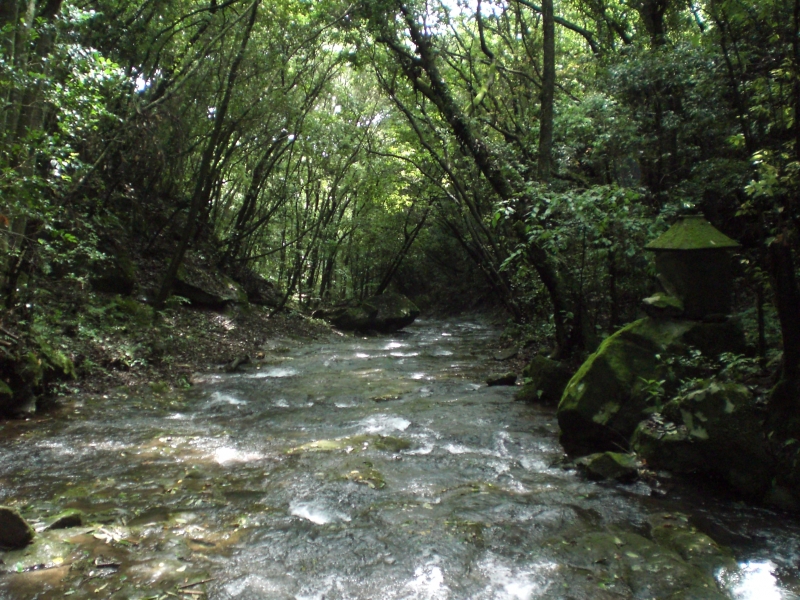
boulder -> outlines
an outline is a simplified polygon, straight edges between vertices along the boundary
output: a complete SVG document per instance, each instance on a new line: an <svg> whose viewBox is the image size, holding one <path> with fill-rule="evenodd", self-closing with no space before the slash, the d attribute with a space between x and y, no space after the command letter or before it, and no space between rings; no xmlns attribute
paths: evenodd
<svg viewBox="0 0 800 600"><path fill-rule="evenodd" d="M394 293L387 293L378 296L374 296L364 301L353 304L318 310L313 313L313 317L325 319L339 329L359 331L376 331L382 333L389 333L400 330L410 324L419 316L420 312L414 303L403 295Z"/></svg>
<svg viewBox="0 0 800 600"><path fill-rule="evenodd" d="M714 576L722 568L731 573L738 571L738 566L730 550L717 544L714 540L691 525L688 517L680 513L657 513L648 517L648 522L650 538L659 545L675 552L688 562L698 567L708 576Z"/></svg>
<svg viewBox="0 0 800 600"><path fill-rule="evenodd" d="M676 365L670 373L665 360L670 356L684 355L692 346L707 355L716 355L724 351L736 352L744 348L744 337L739 324L731 320L724 323L708 323L686 320L656 319L648 317L627 325L605 340L595 353L591 355L569 382L560 401L557 414L561 432L561 441L567 451L573 454L588 454L596 451L626 449L631 436L639 423L657 410L659 398L652 394L651 381L664 381L668 387L686 373L680 373Z"/></svg>
<svg viewBox="0 0 800 600"><path fill-rule="evenodd" d="M234 270L232 274L233 278L241 285L247 295L248 300L252 304L277 308L281 303L283 299L283 294L276 284L266 279L252 270L240 267Z"/></svg>
<svg viewBox="0 0 800 600"><path fill-rule="evenodd" d="M610 528L610 531L593 531L573 536L560 535L556 538L543 540L542 547L554 553L553 562L562 565L561 570L574 573L570 580L570 594L558 595L554 597L564 597L602 599L619 598L656 598L660 600L721 600L731 597L722 590L713 573L708 573L706 560L699 564L684 558L673 549L636 533ZM720 560L719 569L729 564L730 560Z"/></svg>
<svg viewBox="0 0 800 600"><path fill-rule="evenodd" d="M69 509L52 518L45 528L49 531L61 529L65 529L82 526L84 523L83 513L79 510L75 509Z"/></svg>
<svg viewBox="0 0 800 600"><path fill-rule="evenodd" d="M598 481L603 480L613 480L623 482L632 482L638 478L639 464L635 456L622 453L610 452L597 453L580 458L576 464L586 475L590 479Z"/></svg>
<svg viewBox="0 0 800 600"><path fill-rule="evenodd" d="M525 381L524 385L515 396L516 400L551 405L556 405L562 397L565 388L572 376L570 369L564 364L542 356L536 356L524 369L522 374Z"/></svg>
<svg viewBox="0 0 800 600"><path fill-rule="evenodd" d="M678 473L692 473L712 476L725 481L741 494L760 499L770 488L775 471L774 462L770 455L764 434L765 410L756 405L750 391L742 385L712 381L702 387L670 401L663 409L663 414L656 414L638 426L633 436L632 445L636 452L646 460L649 466Z"/></svg>
<svg viewBox="0 0 800 600"><path fill-rule="evenodd" d="M34 532L30 525L26 522L17 510L6 506L0 506L0 547L12 549L16 549L25 547L33 540Z"/></svg>
<svg viewBox="0 0 800 600"><path fill-rule="evenodd" d="M186 298L195 306L219 310L230 304L247 304L248 296L241 286L233 280L213 269L203 269L189 265L185 265L180 268L173 286L174 294Z"/></svg>
<svg viewBox="0 0 800 600"><path fill-rule="evenodd" d="M486 380L487 386L511 386L515 385L517 378L516 373L510 372L499 374L493 374L489 376Z"/></svg>
<svg viewBox="0 0 800 600"><path fill-rule="evenodd" d="M506 361L515 358L519 352L519 348L515 347L511 347L499 351L493 354L492 358L496 361Z"/></svg>

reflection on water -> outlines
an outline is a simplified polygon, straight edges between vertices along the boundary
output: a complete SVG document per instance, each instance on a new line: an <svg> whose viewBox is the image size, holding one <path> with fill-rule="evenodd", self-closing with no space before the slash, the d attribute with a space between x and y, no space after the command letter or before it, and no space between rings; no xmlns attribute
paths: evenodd
<svg viewBox="0 0 800 600"><path fill-rule="evenodd" d="M740 564L741 572L733 576L730 588L736 600L783 600L790 597L784 595L781 591L774 573L776 566L772 561L751 561ZM797 597L792 594L792 598Z"/></svg>
<svg viewBox="0 0 800 600"><path fill-rule="evenodd" d="M63 550L49 557L21 557L5 563L28 573L0 575L0 600L125 599L170 598L338 600L407 599L485 600L659 598L685 592L685 597L706 598L691 583L698 577L714 586L712 575L699 574L671 549L658 550L670 560L666 576L661 564L643 564L650 520L654 514L685 514L732 547L742 568L718 576L723 585L713 598L764 600L797 598L800 552L800 526L794 519L676 487L666 498L652 497L647 483L628 486L592 483L559 466L563 459L553 410L513 402L513 388L487 387L482 381L500 365L489 358L496 331L480 321L416 322L402 337L335 337L316 344L281 343L267 346L265 364L247 366L243 373L207 375L204 383L183 394L87 398L57 417L14 425L14 432L0 436L0 504L15 504L39 526L65 507L84 510L89 526L77 532L39 534ZM101 569L94 561L100 558L118 566Z"/></svg>

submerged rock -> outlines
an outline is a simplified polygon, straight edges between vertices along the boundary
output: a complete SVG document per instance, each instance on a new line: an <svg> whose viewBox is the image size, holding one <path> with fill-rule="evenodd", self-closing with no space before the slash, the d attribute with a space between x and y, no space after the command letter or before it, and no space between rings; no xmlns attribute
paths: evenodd
<svg viewBox="0 0 800 600"><path fill-rule="evenodd" d="M564 364L542 356L535 356L522 372L526 381L521 390L515 395L516 399L521 401L551 405L557 404L561 398L566 387L572 376L570 369Z"/></svg>
<svg viewBox="0 0 800 600"><path fill-rule="evenodd" d="M499 374L493 374L489 376L486 380L487 386L511 386L515 385L517 378L516 373L510 372Z"/></svg>
<svg viewBox="0 0 800 600"><path fill-rule="evenodd" d="M313 441L287 450L288 454L344 451L348 453L371 449L395 453L408 449L412 446L408 440L392 436L363 434L348 437Z"/></svg>
<svg viewBox="0 0 800 600"><path fill-rule="evenodd" d="M583 470L590 479L597 480L614 480L622 482L631 482L637 479L639 464L635 456L628 454L624 454L608 451L610 452L598 453L583 457L576 462L577 466Z"/></svg>
<svg viewBox="0 0 800 600"><path fill-rule="evenodd" d="M28 545L34 539L34 531L17 510L13 508L5 506L0 506L0 547L15 549L22 548Z"/></svg>
<svg viewBox="0 0 800 600"><path fill-rule="evenodd" d="M723 323L703 323L698 321L645 318L630 324L606 339L595 353L589 357L567 385L558 407L558 419L561 430L561 441L568 452L578 454L628 447L630 438L639 423L657 409L657 398L650 393L649 382L665 380L668 371L663 359L684 354L691 347L697 348L705 355L714 356L724 351L740 352L744 345L743 333L737 323L730 321Z"/></svg>
<svg viewBox="0 0 800 600"><path fill-rule="evenodd" d="M600 598L652 598L676 600L720 600L730 597L721 590L713 574L708 573L705 561L687 560L672 548L638 534L624 531L613 530L585 533L570 539L558 539L544 542L556 551L560 563L575 571L574 577L581 581L588 579L606 583L596 589L596 595L585 597ZM723 567L728 561L721 561ZM605 589L612 593L605 594Z"/></svg>
<svg viewBox="0 0 800 600"><path fill-rule="evenodd" d="M738 566L731 552L727 549L717 544L714 540L691 525L687 516L679 513L658 513L648 518L649 532L651 538L661 546L671 549L687 561L702 569L708 576L714 576L721 568L725 568L728 572L736 572Z"/></svg>
<svg viewBox="0 0 800 600"><path fill-rule="evenodd" d="M341 306L318 310L313 313L314 318L323 318L339 329L358 331L376 331L382 333L391 333L399 330L411 324L421 313L414 303L403 295L394 293L386 293L349 306Z"/></svg>

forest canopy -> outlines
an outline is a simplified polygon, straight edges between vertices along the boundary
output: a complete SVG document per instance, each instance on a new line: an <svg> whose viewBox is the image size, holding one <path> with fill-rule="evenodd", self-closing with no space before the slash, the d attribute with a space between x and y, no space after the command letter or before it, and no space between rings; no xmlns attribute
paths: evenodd
<svg viewBox="0 0 800 600"><path fill-rule="evenodd" d="M278 290L277 309L291 302L312 306L374 295L393 288L428 306L498 304L549 342L555 356L570 356L635 317L641 299L653 289L652 267L641 249L681 213L699 212L741 245L737 308L758 313L760 353L765 356L765 313L775 306L783 335L784 372L794 378L800 368L800 318L795 268L800 214L800 1L567 0L290 1L246 0L9 0L0 6L0 293L6 309L33 323L42 279L56 277L83 287L99 266L132 254L148 275L136 291L163 308L190 256L239 280L260 278Z"/></svg>

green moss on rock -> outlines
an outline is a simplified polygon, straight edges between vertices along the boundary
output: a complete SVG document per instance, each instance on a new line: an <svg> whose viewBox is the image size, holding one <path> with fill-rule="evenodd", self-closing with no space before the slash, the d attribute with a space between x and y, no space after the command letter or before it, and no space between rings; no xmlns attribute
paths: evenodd
<svg viewBox="0 0 800 600"><path fill-rule="evenodd" d="M680 473L699 473L713 476L725 481L743 495L760 498L769 490L775 471L775 463L767 447L763 425L766 413L756 405L746 386L712 381L700 388L670 401L663 409L663 417L657 414L640 424L633 436L632 446L652 467Z"/></svg>
<svg viewBox="0 0 800 600"><path fill-rule="evenodd" d="M561 442L569 453L586 454L597 451L627 448L632 434L640 422L658 409L658 398L651 394L649 382L662 381L669 385L667 369L664 362L667 357L685 354L690 347L698 347L705 355L732 350L726 346L736 346L739 340L743 341L741 330L735 322L709 324L696 321L646 318L630 324L605 340L594 354L590 356L568 383L558 407L558 419L561 430ZM673 372L673 377L681 377L681 373Z"/></svg>
<svg viewBox="0 0 800 600"><path fill-rule="evenodd" d="M525 368L522 374L527 381L515 396L517 400L528 402L554 405L558 403L571 377L571 372L567 366L562 363L547 358L543 356L535 356Z"/></svg>
<svg viewBox="0 0 800 600"><path fill-rule="evenodd" d="M613 480L623 482L633 482L638 476L639 463L634 455L610 452L596 453L582 458L577 461L577 466L583 470L590 479L597 480Z"/></svg>

